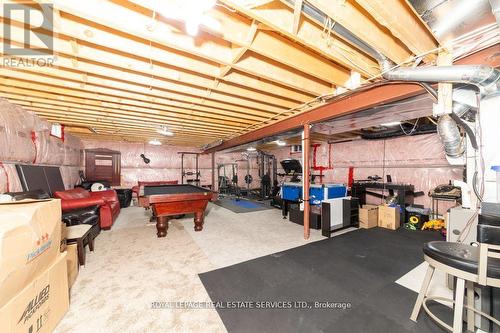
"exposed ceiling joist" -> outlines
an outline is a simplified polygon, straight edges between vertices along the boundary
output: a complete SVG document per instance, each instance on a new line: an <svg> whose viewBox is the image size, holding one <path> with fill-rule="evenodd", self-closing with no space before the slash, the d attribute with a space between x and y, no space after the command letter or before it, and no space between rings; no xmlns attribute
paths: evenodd
<svg viewBox="0 0 500 333"><path fill-rule="evenodd" d="M132 123L138 119L142 122L147 121L153 129L155 127L159 128L162 125L167 125L171 127L182 128L192 128L198 131L202 129L207 132L216 132L219 134L230 133L238 129L238 126L222 124L212 124L210 128L206 128L207 122L192 119L183 121L181 125L175 117L160 117L149 114L143 114L140 118L138 112L131 113L121 110L115 111L115 110L86 105L75 104L68 102L49 100L32 96L26 96L2 92L0 92L0 97L8 98L11 102L18 103L24 101L23 105L35 106L36 105L49 109L59 110L66 112L71 112L76 113L97 119L118 119L128 121Z"/></svg>
<svg viewBox="0 0 500 333"><path fill-rule="evenodd" d="M250 8L245 5L245 0L220 0L224 3L249 17L262 23L290 39L296 41L302 45L316 52L324 57L349 68L353 67L365 75L373 75L378 74L378 66L376 62L353 47L342 40L337 38L330 38L324 34L324 28L304 17L296 34L293 33L294 11L286 5L276 1L256 8Z"/></svg>
<svg viewBox="0 0 500 333"><path fill-rule="evenodd" d="M425 54L425 59L431 61L436 59L435 51L438 44L430 31L422 22L420 18L416 16L410 5L406 1L400 0L355 0L360 5L373 17L382 25L388 28L391 33L400 40L416 55Z"/></svg>
<svg viewBox="0 0 500 333"><path fill-rule="evenodd" d="M154 31L148 31L145 24L148 20L148 16L132 11L127 1L121 0L102 2L95 0L87 0L83 2L76 0L54 0L54 5L60 10L93 22L106 27L137 38L167 47L174 50L191 54L222 66L230 65L232 58L231 43L206 33L201 33L193 44L193 38L183 33L174 33L170 27L159 21ZM295 89L313 94L324 93L330 90L330 85L299 74L292 68L275 64L271 73L263 72L256 73L255 69L260 67L262 62L258 57L246 56L234 68L246 73L260 76L270 81ZM110 17L109 13L113 13L113 17L121 17L120 21Z"/></svg>
<svg viewBox="0 0 500 333"><path fill-rule="evenodd" d="M114 94L106 94L93 91L90 89L84 89L53 85L49 83L31 81L33 77L21 72L10 73L11 77L8 78L0 76L0 84L4 85L2 91L8 91L6 87L26 88L30 90L29 94L50 93L56 95L58 99L64 100L73 97L84 99L85 103L101 105L106 107L139 112L146 110L151 113L157 114L170 115L174 117L178 117L181 121L186 118L200 117L208 119L219 120L229 120L240 121L244 123L258 121L266 118L269 114L264 113L261 115L257 114L233 113L222 110L211 109L203 107L198 107L194 105L180 106L172 105L172 103L164 104L160 101L134 99L129 96L125 96L118 91Z"/></svg>
<svg viewBox="0 0 500 333"><path fill-rule="evenodd" d="M408 60L412 55L405 45L400 42L399 40L389 33L368 14L362 11L364 10L351 1L312 0L306 0L312 5L349 30L355 35L370 45L376 46L384 55L396 63L401 63Z"/></svg>

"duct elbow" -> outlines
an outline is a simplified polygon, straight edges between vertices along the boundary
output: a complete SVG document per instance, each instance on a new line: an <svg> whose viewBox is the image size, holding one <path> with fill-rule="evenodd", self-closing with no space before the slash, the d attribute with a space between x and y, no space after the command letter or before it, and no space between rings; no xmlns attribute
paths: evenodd
<svg viewBox="0 0 500 333"><path fill-rule="evenodd" d="M460 133L457 123L448 115L444 115L439 119L437 129L443 143L445 152L448 157L454 158L458 158L464 155L465 149L464 141Z"/></svg>

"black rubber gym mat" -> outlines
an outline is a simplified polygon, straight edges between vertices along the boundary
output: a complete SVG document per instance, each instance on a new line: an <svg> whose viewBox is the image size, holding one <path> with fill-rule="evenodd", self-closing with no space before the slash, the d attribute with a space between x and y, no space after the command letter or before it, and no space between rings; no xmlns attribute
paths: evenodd
<svg viewBox="0 0 500 333"><path fill-rule="evenodd" d="M366 332L376 333L403 332L445 332L421 312L417 325L409 319L417 294L394 282L423 261L422 244L442 237L435 232L413 232L402 229L397 231L375 228L358 230L336 237L213 271L199 275L213 302L224 307L217 310L229 332ZM313 306L316 301L325 302L322 306L338 306L334 302L351 304L351 309L339 309L325 308L319 309L299 308L302 303ZM452 314L440 304L430 305L446 322L451 322ZM292 301L290 309L270 309L277 305L288 305Z"/></svg>

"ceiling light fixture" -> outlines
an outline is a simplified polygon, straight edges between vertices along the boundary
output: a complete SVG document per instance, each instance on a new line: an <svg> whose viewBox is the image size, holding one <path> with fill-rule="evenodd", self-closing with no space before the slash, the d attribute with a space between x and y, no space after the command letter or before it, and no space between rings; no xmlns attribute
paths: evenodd
<svg viewBox="0 0 500 333"><path fill-rule="evenodd" d="M253 152L257 150L255 147L248 147L246 150L250 152Z"/></svg>
<svg viewBox="0 0 500 333"><path fill-rule="evenodd" d="M397 122L391 122L382 124L380 125L386 127L390 127L399 126L401 124L398 120Z"/></svg>
<svg viewBox="0 0 500 333"><path fill-rule="evenodd" d="M178 0L170 3L162 2L157 8L158 12L165 17L171 19L183 21L185 25L185 32L192 37L196 37L202 25L212 30L219 32L221 27L221 25L219 21L205 14L208 11L216 5L217 0Z"/></svg>
<svg viewBox="0 0 500 333"><path fill-rule="evenodd" d="M148 142L150 143L148 144L158 146L162 145L162 142L158 141L160 140L154 139Z"/></svg>
<svg viewBox="0 0 500 333"><path fill-rule="evenodd" d="M174 133L170 130L169 130L167 126L162 126L161 128L157 130L157 134L158 133L165 136L174 136Z"/></svg>
<svg viewBox="0 0 500 333"><path fill-rule="evenodd" d="M282 140L276 140L275 143L279 146L286 146L286 142Z"/></svg>

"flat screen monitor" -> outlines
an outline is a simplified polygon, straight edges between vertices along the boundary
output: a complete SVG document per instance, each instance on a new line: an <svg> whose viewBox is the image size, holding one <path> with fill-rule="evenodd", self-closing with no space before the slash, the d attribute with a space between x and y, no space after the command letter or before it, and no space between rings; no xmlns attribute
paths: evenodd
<svg viewBox="0 0 500 333"><path fill-rule="evenodd" d="M57 191L63 191L65 188L59 167L32 165L15 165L24 191L42 190L46 192L51 196Z"/></svg>
<svg viewBox="0 0 500 333"><path fill-rule="evenodd" d="M32 165L15 165L24 191L43 190L49 194L51 194L50 188L46 178L45 173L43 167Z"/></svg>

